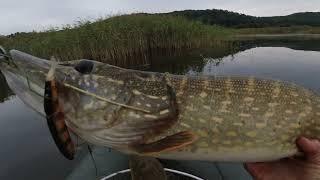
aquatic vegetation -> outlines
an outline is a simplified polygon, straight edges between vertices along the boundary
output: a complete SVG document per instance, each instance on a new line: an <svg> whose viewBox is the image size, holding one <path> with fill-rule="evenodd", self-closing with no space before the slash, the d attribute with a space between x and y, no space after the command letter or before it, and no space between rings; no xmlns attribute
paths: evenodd
<svg viewBox="0 0 320 180"><path fill-rule="evenodd" d="M182 17L177 17L160 15L134 14L132 15L124 15L98 20L95 22L84 21L80 22L74 27L67 25L61 30L52 29L45 32L40 32L22 33L9 37L0 38L0 44L9 49L16 49L30 53L43 58L48 58L53 55L63 61L83 58L92 59L121 66L127 66L139 64L148 64L149 57L155 54L173 54L178 53L187 49L202 47L232 47L232 43L228 41L228 37L233 34L233 30L217 26L213 26L205 25L200 22L192 21Z"/></svg>

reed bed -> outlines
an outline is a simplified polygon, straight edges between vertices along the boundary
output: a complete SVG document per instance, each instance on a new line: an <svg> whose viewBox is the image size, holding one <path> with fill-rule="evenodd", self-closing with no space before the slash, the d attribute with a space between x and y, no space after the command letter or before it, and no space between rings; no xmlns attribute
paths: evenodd
<svg viewBox="0 0 320 180"><path fill-rule="evenodd" d="M63 61L86 58L121 66L128 66L138 64L147 64L150 57L156 54L175 54L192 48L207 47L215 47L232 48L232 43L227 39L233 34L233 30L217 26L213 26L205 25L200 22L192 21L186 19L182 17L173 16L137 14L125 15L98 20L94 22L82 22L74 26L67 25L61 30L50 30L43 32L20 33L14 36L0 38L0 44L9 49L17 49L44 58L48 58L54 56Z"/></svg>

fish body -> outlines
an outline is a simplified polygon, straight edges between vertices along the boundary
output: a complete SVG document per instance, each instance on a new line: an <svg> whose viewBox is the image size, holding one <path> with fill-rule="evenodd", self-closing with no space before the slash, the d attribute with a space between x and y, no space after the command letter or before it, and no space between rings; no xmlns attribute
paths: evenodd
<svg viewBox="0 0 320 180"><path fill-rule="evenodd" d="M171 152L162 156L166 158L194 159L221 161L268 161L290 156L298 153L295 143L296 139L300 136L319 138L320 100L319 96L309 90L297 85L280 81L262 79L258 79L253 77L244 78L234 77L229 77L203 78L195 77L193 78L185 78L185 86L182 80L173 80L173 85L177 91L177 97L180 115L179 120L170 131L190 130L197 133L198 140L190 145L181 149L177 152Z"/></svg>
<svg viewBox="0 0 320 180"><path fill-rule="evenodd" d="M189 76L147 72L125 69L94 61L82 60L58 65L55 78L58 83L59 100L63 105L67 126L80 137L93 144L110 147L129 154L147 155L170 159L218 161L268 161L290 156L298 153L295 143L296 138L303 135L308 137L319 138L320 134L320 97L311 91L298 85L281 81L246 77ZM37 75L42 70L44 78L48 69L47 61L35 58L17 51L11 51L11 56L17 61L22 62L26 59L33 60L23 64L32 68ZM89 72L83 73L77 67L83 61L94 64ZM41 87L41 76L30 78Z"/></svg>

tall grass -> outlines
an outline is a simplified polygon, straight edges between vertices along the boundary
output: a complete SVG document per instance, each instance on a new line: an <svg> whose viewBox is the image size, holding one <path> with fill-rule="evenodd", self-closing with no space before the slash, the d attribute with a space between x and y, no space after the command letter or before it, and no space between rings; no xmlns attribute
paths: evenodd
<svg viewBox="0 0 320 180"><path fill-rule="evenodd" d="M16 49L30 53L43 58L48 58L51 56L55 56L63 61L78 59L83 58L92 59L121 66L133 64L145 64L151 56L157 53L169 53L174 54L191 48L208 47L231 47L227 41L228 37L234 32L232 30L218 26L212 26L201 24L203 23L188 20L182 17L157 15L137 14L113 17L108 19L92 22L85 22L79 23L76 27L66 26L61 30L53 30L42 32L23 33L10 38L0 38L0 44L9 49Z"/></svg>

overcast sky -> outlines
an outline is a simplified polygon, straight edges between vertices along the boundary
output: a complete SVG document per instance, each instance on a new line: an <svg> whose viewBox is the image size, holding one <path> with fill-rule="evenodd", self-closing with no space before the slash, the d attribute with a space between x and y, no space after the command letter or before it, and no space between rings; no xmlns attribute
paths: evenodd
<svg viewBox="0 0 320 180"><path fill-rule="evenodd" d="M63 24L73 24L76 20L83 19L93 19L99 17L110 15L137 12L167 12L176 10L193 9L224 9L255 16L265 16L286 15L297 12L314 11L320 11L320 0L86 0L88 1L80 0L0 0L0 34L6 35L16 32L38 30L46 29L51 26L57 26Z"/></svg>

